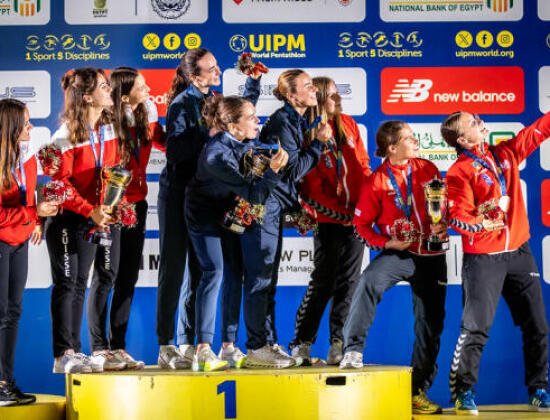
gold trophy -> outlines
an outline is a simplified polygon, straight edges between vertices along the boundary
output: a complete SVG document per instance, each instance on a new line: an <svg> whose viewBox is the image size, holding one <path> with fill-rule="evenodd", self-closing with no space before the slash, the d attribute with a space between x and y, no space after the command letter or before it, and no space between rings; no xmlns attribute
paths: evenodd
<svg viewBox="0 0 550 420"><path fill-rule="evenodd" d="M126 189L132 178L132 172L119 165L112 167L108 167L102 168L101 174L103 197L102 203L105 207L104 212L112 216L116 206L121 202ZM111 234L109 228L103 229L95 225L86 232L85 238L87 241L101 246L110 246L112 242Z"/></svg>
<svg viewBox="0 0 550 420"><path fill-rule="evenodd" d="M425 185L424 189L427 213L431 220L432 224L437 224L444 220L447 207L447 192L445 183L437 178L435 178ZM429 251L445 251L449 249L449 244L448 233L442 240L438 235L430 233L427 239L424 239L423 244L425 249Z"/></svg>

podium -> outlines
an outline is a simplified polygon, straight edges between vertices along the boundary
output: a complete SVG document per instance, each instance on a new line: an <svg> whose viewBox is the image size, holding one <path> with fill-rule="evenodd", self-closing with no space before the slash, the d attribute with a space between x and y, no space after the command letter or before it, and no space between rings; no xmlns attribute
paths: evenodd
<svg viewBox="0 0 550 420"><path fill-rule="evenodd" d="M129 371L95 374L66 374L67 420L103 419L142 419L146 420L167 419L326 419L351 419L388 420L411 419L411 367L368 365L359 370L340 370L335 367L321 367L295 368L280 370L259 370L245 369L206 373L202 372L160 370L155 366L149 366L140 371Z"/></svg>

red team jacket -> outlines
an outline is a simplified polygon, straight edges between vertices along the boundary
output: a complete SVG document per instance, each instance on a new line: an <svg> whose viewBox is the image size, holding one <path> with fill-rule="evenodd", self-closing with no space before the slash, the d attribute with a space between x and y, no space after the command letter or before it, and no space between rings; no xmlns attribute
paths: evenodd
<svg viewBox="0 0 550 420"><path fill-rule="evenodd" d="M62 149L61 168L52 178L63 181L66 185L74 187L74 198L63 203L62 207L88 218L94 207L99 204L99 198L97 192L99 178L96 176L95 159L89 137L84 142L73 145L69 139L69 133L65 123L53 134L52 141ZM94 131L94 142L97 156L99 157L99 131L103 130L104 144L104 150L103 167L115 166L120 163L120 159L118 147L118 141L112 124L107 124Z"/></svg>
<svg viewBox="0 0 550 420"><path fill-rule="evenodd" d="M0 196L0 240L12 246L20 245L28 239L36 225L41 222L36 213L36 205L35 194L37 175L37 163L33 153L29 150L23 158L26 181L26 206L22 205L19 192L19 188L14 177L12 175L12 186L9 190L4 190ZM17 165L16 172L20 180L21 178L19 165Z"/></svg>
<svg viewBox="0 0 550 420"><path fill-rule="evenodd" d="M326 148L320 158L318 164L303 178L299 187L302 206L320 223L343 223L351 221L362 184L370 173L369 158L360 135L359 129L352 117L342 114L341 119L347 140L342 149L342 155L340 179L341 191L337 194L338 184L337 169L337 157L334 149ZM331 119L329 122L333 130L335 130L334 124Z"/></svg>
<svg viewBox="0 0 550 420"><path fill-rule="evenodd" d="M133 155L126 166L126 168L132 171L132 179L126 190L125 197L126 201L130 203L135 203L144 200L146 197L148 189L146 181L146 171L150 156L152 147L165 152L166 148L164 132L158 121L158 115L156 106L152 101L147 101L146 105L148 113L149 129L151 140L148 144L141 144L139 156L139 165L137 160ZM132 134L135 135L135 130Z"/></svg>
<svg viewBox="0 0 550 420"><path fill-rule="evenodd" d="M369 247L383 249L387 241L391 239L391 228L395 221L406 217L404 213L396 204L396 196L386 169L390 168L395 177L403 198L407 198L407 191L406 182L408 165L394 166L386 159L373 173L367 180L362 189L355 211L353 222L359 235L364 239ZM427 214L424 192L424 185L435 178L441 179L440 173L435 165L426 159L416 158L409 161L412 166L412 199L411 220L423 236L429 234L431 221ZM430 255L441 254L445 252L430 252L422 248L422 240L416 240L407 250L413 253L423 255Z"/></svg>
<svg viewBox="0 0 550 420"><path fill-rule="evenodd" d="M491 150L500 162L506 183L507 193L510 198L510 205L505 220L506 228L496 231L485 231L481 225L482 217L476 213L479 205L492 199L498 200L501 196L499 181L495 174L464 154L459 155L458 160L448 169L447 176L450 222L455 229L462 234L463 252L477 254L497 253L516 250L530 238L528 219L520 185L519 164L538 148L540 144L550 136L550 112L529 126L520 131L514 139L503 142L496 146L482 145L484 152ZM495 168L495 163L490 153L483 157ZM472 150L474 154L481 156L480 149Z"/></svg>

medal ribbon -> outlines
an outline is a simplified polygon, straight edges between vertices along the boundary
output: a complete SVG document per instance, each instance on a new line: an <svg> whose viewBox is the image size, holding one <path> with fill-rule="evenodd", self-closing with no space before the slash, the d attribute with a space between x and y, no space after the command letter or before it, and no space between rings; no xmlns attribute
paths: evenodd
<svg viewBox="0 0 550 420"><path fill-rule="evenodd" d="M96 170L100 170L103 166L104 154L104 130L102 125L99 131L99 143L100 147L99 156L95 146L95 135L94 131L90 128L90 143L92 151L94 156L95 166Z"/></svg>
<svg viewBox="0 0 550 420"><path fill-rule="evenodd" d="M16 181L18 188L20 197L20 201L23 207L27 205L27 200L26 191L27 193L26 184L26 176L24 167L23 156L20 156L19 163L19 170L20 176L18 176L15 168L11 171Z"/></svg>
<svg viewBox="0 0 550 420"><path fill-rule="evenodd" d="M397 207L405 213L407 219L410 220L412 204L412 166L410 162L407 171L407 176L406 180L407 186L407 192L406 203L396 180L395 176L392 171L389 164L386 166L389 178L396 195L395 199L395 203Z"/></svg>
<svg viewBox="0 0 550 420"><path fill-rule="evenodd" d="M496 157L489 148L489 152L493 158L496 164L496 168L484 159L476 155L469 150L463 150L462 152L474 160L492 173L498 179L501 191L501 196L507 196L507 189L504 175L501 164L497 157Z"/></svg>

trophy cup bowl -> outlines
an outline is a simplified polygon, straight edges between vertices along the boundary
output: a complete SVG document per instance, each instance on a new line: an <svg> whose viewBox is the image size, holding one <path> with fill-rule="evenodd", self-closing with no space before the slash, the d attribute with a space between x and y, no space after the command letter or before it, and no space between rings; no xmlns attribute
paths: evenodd
<svg viewBox="0 0 550 420"><path fill-rule="evenodd" d="M259 144L255 147L247 151L243 156L243 174L246 176L251 176L259 178L262 177L266 170L268 169L271 162L271 157L279 151L280 145L278 138L276 143Z"/></svg>
<svg viewBox="0 0 550 420"><path fill-rule="evenodd" d="M447 203L447 192L445 183L437 178L435 178L425 185L424 189L427 213L434 225L439 223L444 219ZM441 239L437 234L430 233L427 239L423 239L423 244L426 250L435 252L449 250L449 244L448 235L445 236L445 239Z"/></svg>
<svg viewBox="0 0 550 420"><path fill-rule="evenodd" d="M105 207L104 212L110 215L112 215L116 206L120 203L124 195L126 189L132 178L132 172L119 165L112 167L108 167L102 168L101 174L103 197L102 203ZM85 236L87 241L102 246L109 246L113 243L109 229L103 229L95 225L88 230Z"/></svg>

